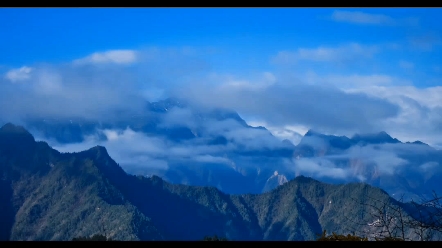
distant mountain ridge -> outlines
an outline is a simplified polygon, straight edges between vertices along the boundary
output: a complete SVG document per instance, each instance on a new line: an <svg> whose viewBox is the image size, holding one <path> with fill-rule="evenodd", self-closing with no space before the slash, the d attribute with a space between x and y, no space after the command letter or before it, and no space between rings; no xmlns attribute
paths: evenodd
<svg viewBox="0 0 442 248"><path fill-rule="evenodd" d="M28 138L33 137L21 127L8 124L0 128L0 189L2 223L0 221L0 238L11 240L70 240L75 237L106 233L108 237L119 240L201 240L204 236L213 234L226 237L231 240L312 240L325 229L331 232L346 233L351 228L361 228L357 222L348 222L345 217L355 217L366 223L374 222L369 215L363 216L359 214L368 211L367 206L359 204L373 198L399 204L384 191L361 183L342 185L325 184L313 179L301 176L287 182L273 190L265 194L228 195L213 187L200 187L175 184L171 184L156 176L148 177L129 175L111 158L104 147L96 146L82 152L72 153L60 153L43 142L37 142ZM20 141L26 141L25 145L20 145Z"/></svg>
<svg viewBox="0 0 442 248"><path fill-rule="evenodd" d="M354 137L349 138L346 136L340 136L328 135L317 132L313 130L308 130L301 141L296 147L310 146L305 141L310 137L316 137L325 141L329 143L331 147L344 150L350 148L351 146L358 145L365 146L363 145L386 144L392 144L403 143L397 139L392 137L384 131L378 133L356 134L352 136ZM419 141L416 141L411 144L426 144Z"/></svg>
<svg viewBox="0 0 442 248"><path fill-rule="evenodd" d="M278 163L281 157L285 158L293 156L293 145L279 140L263 127L253 127L249 125L234 111L223 109L194 109L183 100L174 98L170 98L156 102L147 102L145 115L132 117L132 119L120 120L113 123L95 123L78 120L30 120L28 126L29 130L35 131L42 139L55 140L62 144L83 142L86 135L95 135L100 137L102 141L106 141L106 136L98 131L103 129L114 130L124 130L128 128L134 131L150 137L158 137L175 143L197 140L201 140L209 146L224 146L235 143L236 149L226 154L208 154L212 156L224 156L235 164L231 166L220 165L221 170L212 170L213 166L207 166L203 163L177 163L173 161L167 161L171 164L169 171L154 171L147 169L128 170L129 173L148 175L155 174L166 178L175 183L187 182L191 185L213 185L229 193L241 193L248 192L261 193L267 179L273 175L275 169L260 166L261 161L269 160L268 165ZM177 110L191 110L192 117L197 124L210 127L212 122L219 123L227 122L234 123L246 130L258 130L280 145L278 149L259 148L249 149L230 137L226 137L223 133L210 133L197 127L191 128L185 125L176 124L167 126L162 125L164 116ZM225 179L209 179L210 175L226 175ZM261 173L256 175L257 168L250 168L251 163L260 167ZM244 178L243 174L251 175L255 173L254 177ZM249 185L240 186L241 181ZM197 169L199 171L191 171L187 168ZM279 171L284 175L284 169Z"/></svg>
<svg viewBox="0 0 442 248"><path fill-rule="evenodd" d="M436 182L442 180L442 151L436 149L420 141L410 142L403 143L397 139L393 138L384 131L372 134L357 134L350 138L343 136L326 135L310 130L309 130L295 149L295 157L298 159L302 158L318 160L319 159L328 159L337 165L337 168L344 168L354 173L354 175L360 175L365 178L363 181L377 187L379 187L396 197L402 196L409 200L412 197L416 200L423 196L429 196L433 190L440 194L442 193L442 187L438 186ZM327 182L343 182L343 180L322 178ZM387 171L382 167L391 167L397 171L393 173ZM431 165L432 170L427 169ZM389 161L394 164L392 166Z"/></svg>
<svg viewBox="0 0 442 248"><path fill-rule="evenodd" d="M442 160L441 152L419 141L403 143L384 132L369 134L356 134L352 137L330 135L322 134L310 129L296 146L289 141L276 138L265 127L250 127L235 111L223 109L210 109L191 106L181 99L171 98L159 101L146 103L146 114L107 123L95 123L78 120L29 120L27 128L40 134L48 140L57 140L62 144L83 142L86 135L94 135L102 141L107 140L106 135L99 130L124 130L128 127L135 132L151 137L156 137L171 143L185 143L191 145L193 141L211 148L204 156L222 158L225 162L213 162L162 160L169 165L167 171L150 168L148 164L135 166L122 166L128 173L146 175L158 175L173 183L180 183L199 186L213 186L227 193L237 194L246 193L261 193L269 190L270 185L278 186L267 182L276 171L288 180L292 179L297 175L306 175L329 183L342 183L362 181L384 189L393 196L405 194L409 197L419 197L434 190L442 193L442 188L436 182L442 179L442 172L429 173L429 167L441 168ZM174 125L164 125L164 117L175 111L182 111L191 117L196 126L188 126L180 118ZM221 123L232 123L244 129L227 137L225 130L208 132L208 128ZM331 177L333 173L322 175L331 166L345 175L338 178ZM259 133L247 140L240 134L254 131ZM390 176L388 167L392 167L395 172ZM268 148L267 143L278 144ZM235 147L228 151L223 151L227 147ZM374 154L367 158L365 154ZM325 169L313 169L317 166ZM389 166L389 159L393 165ZM252 144L252 149L247 145Z"/></svg>

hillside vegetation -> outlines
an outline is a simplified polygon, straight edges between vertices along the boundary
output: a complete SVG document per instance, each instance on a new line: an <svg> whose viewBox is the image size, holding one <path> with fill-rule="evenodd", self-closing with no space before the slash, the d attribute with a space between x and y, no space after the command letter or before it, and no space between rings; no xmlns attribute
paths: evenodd
<svg viewBox="0 0 442 248"><path fill-rule="evenodd" d="M372 210L366 203L376 199L401 207L400 203L391 198L383 190L359 183L340 185L325 184L307 177L300 176L267 193L256 195L227 195L212 187L201 187L171 184L156 176L148 177L127 175L118 164L109 157L105 148L98 146L80 153L59 153L43 142L38 142L23 128L8 123L0 129L0 183L2 215L2 221L0 225L0 237L5 240L69 240L106 233L106 237L115 240L200 240L207 235L214 235L231 240L314 240L325 230L337 233L347 233L351 230L362 230L369 225L360 226L360 223L371 223L375 219L369 214Z"/></svg>

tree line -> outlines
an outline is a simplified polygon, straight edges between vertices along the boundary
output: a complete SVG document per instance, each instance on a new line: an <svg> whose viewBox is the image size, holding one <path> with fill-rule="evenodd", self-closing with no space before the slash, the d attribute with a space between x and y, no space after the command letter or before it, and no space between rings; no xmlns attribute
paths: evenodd
<svg viewBox="0 0 442 248"><path fill-rule="evenodd" d="M434 192L430 199L423 198L418 202L413 200L407 203L401 200L392 202L390 198L383 201L373 198L369 198L370 201L358 202L367 209L366 214L374 221L371 223L367 223L361 220L357 220L353 217L343 217L349 222L356 223L358 227L353 230L349 230L347 235L332 233L328 235L325 229L322 234L318 234L317 241L431 241L442 239L442 198ZM116 241L104 235L98 234L91 237L78 237L73 239L73 241ZM229 241L228 238L215 236L205 236L201 241Z"/></svg>

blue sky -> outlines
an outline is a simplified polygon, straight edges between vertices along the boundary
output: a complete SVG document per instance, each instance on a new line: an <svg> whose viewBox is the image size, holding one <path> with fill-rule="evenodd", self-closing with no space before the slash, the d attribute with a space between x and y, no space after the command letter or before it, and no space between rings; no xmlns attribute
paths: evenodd
<svg viewBox="0 0 442 248"><path fill-rule="evenodd" d="M61 101L70 102L72 115L88 112L92 117L108 108L132 108L135 93L143 92L151 98L158 92L185 95L204 104L234 108L251 123L264 125L276 133L288 130L302 134L309 128L316 128L328 133L345 134L357 132L384 130L405 141L420 139L436 146L442 145L442 90L441 86L442 72L442 9L430 8L168 8L0 8L0 15L0 71L4 76L0 79L2 103L11 105L0 113L6 118L39 113L43 116L64 114L53 108ZM203 97L216 91L220 93L213 97ZM86 86L91 96L83 94ZM31 105L40 107L32 110Z"/></svg>
<svg viewBox="0 0 442 248"><path fill-rule="evenodd" d="M237 71L269 70L274 68L270 62L272 56L283 50L295 50L301 48L317 48L321 46L334 47L352 42L369 46L383 46L382 54L374 58L368 69L355 67L354 69L384 73L405 74L400 65L412 65L419 70L419 76L427 79L422 84L434 84L430 75L438 76L433 67L438 67L440 63L439 34L441 30L440 19L441 9L373 8L363 9L299 8L46 8L2 8L0 14L3 24L0 30L1 37L6 37L0 41L1 53L0 64L8 67L39 62L60 62L69 61L99 51L119 49L137 49L150 46L165 47L212 47L223 51L212 62L212 67L226 72ZM355 14L351 16L346 12L363 12L371 15L371 21L364 16ZM396 49L388 49L389 45L399 47Z"/></svg>

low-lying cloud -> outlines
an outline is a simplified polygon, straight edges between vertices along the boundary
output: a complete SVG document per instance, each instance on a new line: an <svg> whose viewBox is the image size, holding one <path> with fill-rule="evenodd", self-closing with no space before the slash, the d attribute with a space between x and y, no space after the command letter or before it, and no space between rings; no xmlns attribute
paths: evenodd
<svg viewBox="0 0 442 248"><path fill-rule="evenodd" d="M348 179L349 175L349 171L344 168L339 168L332 162L328 160L324 159L305 158L301 158L294 162L294 170L296 175L300 175L309 176L316 178L320 178L343 179Z"/></svg>
<svg viewBox="0 0 442 248"><path fill-rule="evenodd" d="M414 141L419 140L432 145L436 146L442 138L441 125L442 127L442 87L417 88L412 86L393 86L389 87L383 86L374 86L370 87L363 87L356 89L348 90L348 92L359 92L385 99L399 106L399 111L396 117L382 120L377 124L378 128L382 128L390 134L399 138L404 141Z"/></svg>
<svg viewBox="0 0 442 248"><path fill-rule="evenodd" d="M340 151L336 151L331 154L302 158L293 158L294 167L293 168L296 174L311 176L315 178L324 179L339 179L343 182L356 181L373 182L380 178L400 175L405 176L406 180L424 180L440 172L439 162L442 158L442 153L426 145L420 144L413 144L398 143L392 144L364 145L366 146L355 145L346 150ZM328 142L322 141L317 137L307 144L319 150L328 148Z"/></svg>
<svg viewBox="0 0 442 248"><path fill-rule="evenodd" d="M58 144L54 141L48 141L55 149L64 152L77 152L86 150L96 145L101 145L106 147L110 156L126 170L143 169L147 171L150 169L156 169L167 170L169 167L169 162L179 160L183 161L187 160L202 161L208 161L208 160L225 163L225 158L207 155L208 152L217 153L215 148L195 145L191 146L174 143L164 138L149 136L139 132L135 132L129 128L125 130L97 130L106 136L107 140L101 140L96 136L92 136L86 137L83 143Z"/></svg>
<svg viewBox="0 0 442 248"><path fill-rule="evenodd" d="M3 120L20 123L28 119L83 119L99 123L108 121L123 120L136 116L148 116L145 103L157 94L187 99L197 109L225 108L238 111L241 116L256 117L268 126L270 131L281 139L287 138L297 143L302 132L287 127L296 126L332 134L346 134L360 132L377 132L383 130L405 141L421 140L433 144L440 142L441 110L439 88L418 89L412 86L396 86L398 79L385 74L365 75L336 75L307 78L299 81L291 81L282 76L267 72L262 73L261 78L244 78L216 76L210 69L210 64L194 49L165 49L153 48L138 51L132 50L118 50L94 53L78 60L59 65L39 64L13 69L5 74L0 80L0 115ZM228 131L222 126L230 123L214 121L202 128L198 125L201 121L188 109L174 109L162 117L160 126L164 128L180 125L185 126L206 137L220 133L249 149L268 146L277 147L273 137L269 138L267 133L256 130L244 132L230 126ZM378 51L375 47L365 47L356 43L340 47L321 47L317 49L297 49L293 55L299 60L332 61L344 55L369 58ZM248 139L249 132L256 132L252 135L262 139Z"/></svg>
<svg viewBox="0 0 442 248"><path fill-rule="evenodd" d="M195 133L199 135L189 140L174 141L158 134L151 135L131 129L128 125L127 129L97 129L95 133L85 137L83 142L75 143L61 144L52 139L44 138L39 132L34 132L38 139L46 139L55 149L65 152L76 152L86 150L96 145L101 145L107 148L110 155L125 169L131 171L135 169L158 169L167 170L172 164L187 163L199 163L225 165L230 165L235 152L258 151L264 149L278 149L287 147L280 140L272 136L268 131L246 127L231 119L220 121L211 118L198 122L194 119L199 117L188 109L175 109L175 111L166 111L160 119L159 128L176 128L177 124L194 123L186 126L196 129ZM209 143L218 137L225 137L227 143L215 144ZM177 122L176 113L182 122Z"/></svg>
<svg viewBox="0 0 442 248"><path fill-rule="evenodd" d="M336 88L303 84L276 83L261 89L251 89L246 87L218 86L212 87L201 85L183 91L175 92L175 96L184 96L197 105L235 109L241 114L253 116L259 116L271 125L282 126L292 124L298 124L321 130L325 130L333 133L344 129L356 131L370 130L377 121L397 116L400 107L385 100L363 94L346 93ZM208 92L217 92L215 94Z"/></svg>

